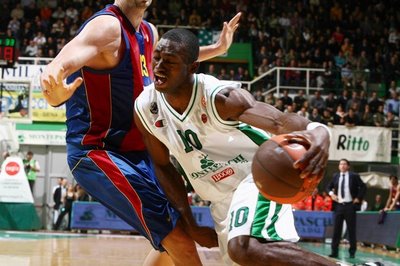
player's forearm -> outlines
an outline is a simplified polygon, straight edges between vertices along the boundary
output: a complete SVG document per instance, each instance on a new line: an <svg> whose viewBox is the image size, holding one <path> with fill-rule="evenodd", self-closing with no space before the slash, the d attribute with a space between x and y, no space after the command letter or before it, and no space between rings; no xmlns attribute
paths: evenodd
<svg viewBox="0 0 400 266"><path fill-rule="evenodd" d="M214 57L219 56L225 53L226 51L223 47L218 44L210 44L212 45L205 46L201 46L200 48L198 61L204 61L210 59Z"/></svg>
<svg viewBox="0 0 400 266"><path fill-rule="evenodd" d="M177 172L172 164L167 165L169 166L161 167L156 167L156 174L159 181L168 199L175 209L177 209L182 216L182 220L186 228L196 224L192 214L191 209L188 202L186 189L182 178L178 172Z"/></svg>

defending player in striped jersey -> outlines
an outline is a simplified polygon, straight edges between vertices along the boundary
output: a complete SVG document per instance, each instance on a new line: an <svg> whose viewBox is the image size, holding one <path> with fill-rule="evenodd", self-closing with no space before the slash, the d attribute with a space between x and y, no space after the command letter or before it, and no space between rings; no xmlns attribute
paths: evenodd
<svg viewBox="0 0 400 266"><path fill-rule="evenodd" d="M155 176L151 160L133 119L134 101L144 88L153 86L153 76L151 65L153 46L159 40L155 26L142 19L146 10L151 5L152 0L115 0L114 5L108 5L88 19L78 31L77 35L63 48L57 56L44 70L41 76L43 95L50 105L57 106L66 102L67 148L68 163L72 173L80 185L93 197L110 209L150 241L155 250L168 252L175 265L201 265L194 241L206 247L217 246L217 237L213 229L198 226L192 216L191 210L187 202L172 207ZM233 34L237 27L240 13L229 22L225 22L219 41L203 48L200 57L204 60L224 53L231 43ZM144 265L167 265L157 259L164 257L170 260L166 254L153 251Z"/></svg>
<svg viewBox="0 0 400 266"><path fill-rule="evenodd" d="M298 239L294 224L291 206L278 204L262 197L258 192L251 175L251 164L252 158L259 145L269 138L265 131L275 134L287 133L298 130L289 135L293 138L300 138L310 143L310 150L294 165L302 169L302 177L307 179L320 178L324 171L321 166L326 165L329 145L329 130L323 125L312 123L296 115L284 114L273 107L264 103L258 102L246 91L239 88L239 84L222 82L208 75L195 74L198 67L199 44L197 38L189 31L181 29L174 29L163 35L155 50L153 60L153 69L155 76L155 89L145 90L135 101L135 121L143 136L154 163L157 176L169 195L175 196L168 199L175 204L187 200L184 186L181 177L170 162L170 153L177 159L197 193L205 200L211 201L211 210L219 240L222 255L227 264L256 265L335 265L331 261L313 253L300 249L295 243Z"/></svg>

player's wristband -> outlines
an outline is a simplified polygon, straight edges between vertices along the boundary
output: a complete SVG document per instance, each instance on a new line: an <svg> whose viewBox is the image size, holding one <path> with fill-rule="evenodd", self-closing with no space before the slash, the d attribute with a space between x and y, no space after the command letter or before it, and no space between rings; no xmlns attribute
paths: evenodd
<svg viewBox="0 0 400 266"><path fill-rule="evenodd" d="M318 127L324 127L328 132L330 139L332 136L330 129L325 125L317 122L312 122L308 124L306 128L308 130L312 130Z"/></svg>

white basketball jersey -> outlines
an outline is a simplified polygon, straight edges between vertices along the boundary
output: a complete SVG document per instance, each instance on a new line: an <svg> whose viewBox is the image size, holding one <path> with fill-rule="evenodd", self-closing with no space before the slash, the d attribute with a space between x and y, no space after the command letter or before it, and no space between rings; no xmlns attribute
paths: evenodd
<svg viewBox="0 0 400 266"><path fill-rule="evenodd" d="M225 121L218 115L215 105L215 95L226 86L240 88L240 83L226 83L208 75L198 74L195 79L192 96L186 110L181 114L175 111L167 102L163 94L154 89L144 90L136 100L135 108L145 128L167 146L173 156L177 159L195 190L202 199L217 202L226 197L230 197L239 184L251 171L251 163L256 150L268 137L266 132L237 121Z"/></svg>

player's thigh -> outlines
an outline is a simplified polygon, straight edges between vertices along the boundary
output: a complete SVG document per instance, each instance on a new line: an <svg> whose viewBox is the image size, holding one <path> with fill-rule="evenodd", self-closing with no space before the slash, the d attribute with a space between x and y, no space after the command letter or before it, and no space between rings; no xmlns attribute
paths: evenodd
<svg viewBox="0 0 400 266"><path fill-rule="evenodd" d="M140 153L122 154L100 150L93 150L88 152L83 156L80 154L69 154L68 159L73 175L78 182L89 194L111 210L121 218L136 229L139 233L148 238L155 248L163 250L161 244L161 240L171 232L175 225L180 215L173 209L159 185L152 169L148 155Z"/></svg>
<svg viewBox="0 0 400 266"><path fill-rule="evenodd" d="M228 241L233 238L239 236L249 236L270 241L278 241L283 240L292 242L299 240L295 227L291 204L281 204L268 200L260 194L250 174L248 177L241 182L234 194L228 214L229 216L229 220Z"/></svg>

